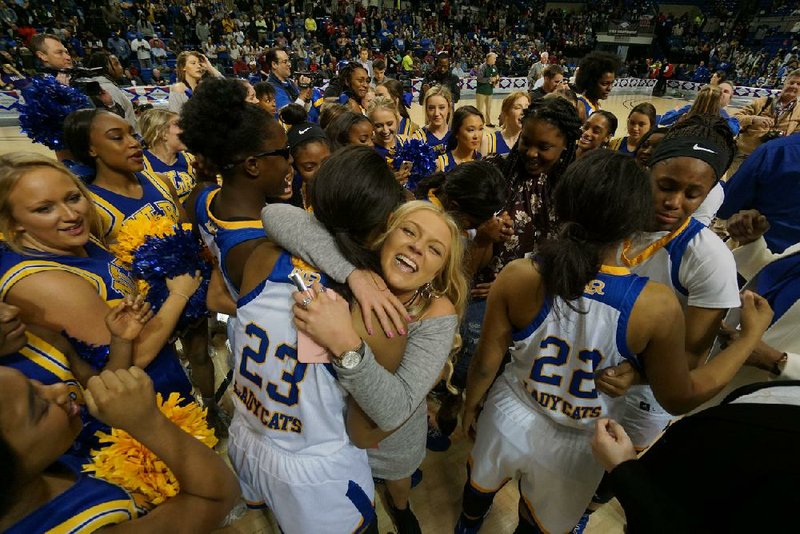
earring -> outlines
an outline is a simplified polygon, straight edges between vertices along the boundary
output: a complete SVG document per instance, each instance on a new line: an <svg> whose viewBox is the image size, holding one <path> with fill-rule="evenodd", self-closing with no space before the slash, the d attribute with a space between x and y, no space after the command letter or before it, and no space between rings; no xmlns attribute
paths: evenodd
<svg viewBox="0 0 800 534"><path fill-rule="evenodd" d="M439 296L433 287L431 282L429 282L424 285L418 290L421 296L428 300L433 299L439 298Z"/></svg>

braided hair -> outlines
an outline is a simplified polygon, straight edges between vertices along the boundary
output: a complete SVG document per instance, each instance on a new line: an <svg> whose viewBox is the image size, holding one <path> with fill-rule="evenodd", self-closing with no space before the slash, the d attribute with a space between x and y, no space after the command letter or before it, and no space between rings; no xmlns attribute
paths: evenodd
<svg viewBox="0 0 800 534"><path fill-rule="evenodd" d="M537 261L548 297L561 297L574 311L580 311L571 302L581 296L587 283L595 277L600 267L603 252L616 245L636 232L645 230L652 216L652 189L646 172L627 155L597 148L570 166L553 192L553 203L557 217L562 222L557 235L541 244L537 254Z"/></svg>
<svg viewBox="0 0 800 534"><path fill-rule="evenodd" d="M697 137L706 139L727 151L726 155L727 163L725 169L726 171L733 161L737 148L735 137L726 120L722 118L719 114L699 114L687 117L686 119L672 126L665 135L662 142L672 138L681 137Z"/></svg>
<svg viewBox="0 0 800 534"><path fill-rule="evenodd" d="M523 130L528 122L535 120L545 121L558 129L565 138L565 148L560 159L548 173L551 183L555 183L569 165L575 160L576 142L580 137L582 123L574 106L566 98L556 97L555 98L537 99L523 112L522 122ZM524 175L524 159L519 150L519 141L511 150L503 166L503 175L510 177L519 174Z"/></svg>
<svg viewBox="0 0 800 534"><path fill-rule="evenodd" d="M325 91L324 96L327 97L338 97L342 94L346 95L350 98L354 97L350 79L353 73L359 69L366 70L359 62L351 61L339 70L338 76L331 81Z"/></svg>

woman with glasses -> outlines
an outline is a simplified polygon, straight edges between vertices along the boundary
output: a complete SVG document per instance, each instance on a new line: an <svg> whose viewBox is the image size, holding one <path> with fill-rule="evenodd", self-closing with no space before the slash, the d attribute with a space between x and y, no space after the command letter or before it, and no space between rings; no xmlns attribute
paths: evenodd
<svg viewBox="0 0 800 534"><path fill-rule="evenodd" d="M244 264L251 251L266 238L259 215L265 203L288 199L292 194L292 169L285 131L272 115L259 106L246 102L247 90L238 80L220 78L206 81L184 108L180 118L181 138L191 152L202 158L203 163L212 174L222 174L222 185L210 184L196 188L187 199L187 209L196 229L216 259L229 294L234 301L238 299Z"/></svg>

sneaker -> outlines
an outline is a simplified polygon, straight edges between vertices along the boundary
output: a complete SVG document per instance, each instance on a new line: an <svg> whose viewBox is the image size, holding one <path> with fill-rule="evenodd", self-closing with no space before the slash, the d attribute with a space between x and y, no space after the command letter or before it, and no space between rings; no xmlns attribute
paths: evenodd
<svg viewBox="0 0 800 534"><path fill-rule="evenodd" d="M465 525L465 519L462 513L459 518L454 528L454 534L478 534L481 527L483 521L482 519L474 526L469 527Z"/></svg>
<svg viewBox="0 0 800 534"><path fill-rule="evenodd" d="M571 534L582 534L584 531L589 521L590 517L590 513L584 513L581 517L577 525L571 530Z"/></svg>
<svg viewBox="0 0 800 534"><path fill-rule="evenodd" d="M426 445L427 449L435 452L442 452L448 450L451 444L450 438L442 433L436 427L429 426L428 428Z"/></svg>
<svg viewBox="0 0 800 534"><path fill-rule="evenodd" d="M387 510L393 522L398 534L422 534L421 528L417 519L410 507L410 502L406 509L400 510L389 504Z"/></svg>

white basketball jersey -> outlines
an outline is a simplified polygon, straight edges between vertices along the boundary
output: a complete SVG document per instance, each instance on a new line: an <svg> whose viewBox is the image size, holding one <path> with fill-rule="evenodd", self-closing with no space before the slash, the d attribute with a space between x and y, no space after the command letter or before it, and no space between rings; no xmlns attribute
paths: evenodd
<svg viewBox="0 0 800 534"><path fill-rule="evenodd" d="M624 268L604 266L593 281L587 284L583 296L572 304L580 311L573 311L563 300L556 298L551 302L545 301L539 313L527 327L513 333L514 344L511 350L511 361L504 370L504 374L522 401L561 424L576 428L586 428L602 417L619 417L623 412L625 403L622 397L614 399L598 391L594 379L595 371L606 367L618 365L626 360L641 370L638 358L627 346L627 325L634 304L647 282L647 278L634 275Z"/></svg>
<svg viewBox="0 0 800 534"><path fill-rule="evenodd" d="M216 260L222 274L224 282L232 298L237 301L239 297L239 289L231 280L226 267L226 260L228 252L236 246L246 241L263 238L266 236L263 227L263 223L259 220L225 221L215 218L211 212L211 203L220 190L219 186L213 185L204 190L197 198L195 208L196 225L202 240Z"/></svg>
<svg viewBox="0 0 800 534"><path fill-rule="evenodd" d="M620 259L635 273L672 288L685 313L687 306L714 309L735 308L739 306L739 297L735 261L729 249L715 234L691 216L682 226L672 232L653 232L641 234L621 249ZM637 448L645 448L653 442L673 418L657 401L649 385L633 385L625 397L629 408L621 422Z"/></svg>
<svg viewBox="0 0 800 534"><path fill-rule="evenodd" d="M247 294L239 299L232 344L235 355L233 390L235 394L235 408L244 415L250 427L276 446L293 453L323 456L331 454L350 443L345 424L346 392L338 385L331 364L304 364L297 361L297 333L292 321L293 292L297 290L287 276L294 271L301 273L307 284L323 281L319 273L283 252L269 277Z"/></svg>
<svg viewBox="0 0 800 534"><path fill-rule="evenodd" d="M620 260L634 273L664 284L673 289L684 310L689 306L717 309L738 307L740 303L735 261L729 249L714 233L694 218L689 218L680 228L671 233L663 232L644 233L621 249Z"/></svg>

